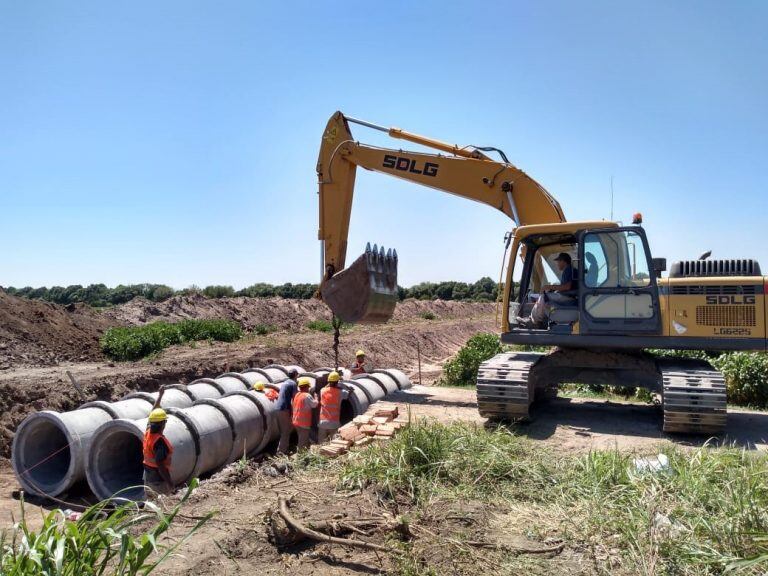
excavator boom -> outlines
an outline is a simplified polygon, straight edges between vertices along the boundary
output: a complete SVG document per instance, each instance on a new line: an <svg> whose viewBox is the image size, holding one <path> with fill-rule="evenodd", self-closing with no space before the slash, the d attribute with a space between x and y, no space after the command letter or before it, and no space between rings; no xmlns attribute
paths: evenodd
<svg viewBox="0 0 768 576"><path fill-rule="evenodd" d="M345 116L338 111L330 119L323 135L317 168L319 181L320 217L319 238L322 244L324 273L320 289L321 296L336 316L346 322L374 323L387 321L392 315L397 299L397 254L377 247L370 248L349 267L345 269L349 225L357 166L386 174L489 205L510 217L518 226L523 225L566 221L558 202L536 181L507 161L506 156L496 148L461 147L407 132L397 128L387 128ZM416 152L375 147L354 141L349 126L351 122L385 132L391 137L401 139L439 151L438 153ZM484 152L498 152L503 161L494 161Z"/></svg>

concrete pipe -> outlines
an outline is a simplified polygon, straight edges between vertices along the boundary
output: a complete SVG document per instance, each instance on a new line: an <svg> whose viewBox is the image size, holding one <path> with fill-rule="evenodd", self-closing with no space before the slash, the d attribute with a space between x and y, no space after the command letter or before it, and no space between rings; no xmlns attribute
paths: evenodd
<svg viewBox="0 0 768 576"><path fill-rule="evenodd" d="M363 415L367 410L371 403L362 388L352 383L352 381L344 381L346 388L349 392L349 397L347 401L342 403L342 421L346 413L344 404L349 401L353 416Z"/></svg>
<svg viewBox="0 0 768 576"><path fill-rule="evenodd" d="M32 414L25 418L16 430L12 446L12 465L16 476L23 489L29 493L42 496L57 496L85 478L86 455L94 432L99 426L112 420L111 415L98 406L62 413L51 411L44 411Z"/></svg>
<svg viewBox="0 0 768 576"><path fill-rule="evenodd" d="M168 408L183 408L192 406L194 399L185 386L176 385L166 388L160 406L165 409ZM135 392L126 396L125 399L132 399L137 398L147 400L152 406L158 397L159 392L148 393L146 392ZM148 413L143 415L148 416Z"/></svg>
<svg viewBox="0 0 768 576"><path fill-rule="evenodd" d="M196 401L209 398L219 398L226 393L225 389L216 380L209 378L201 378L203 379L198 379L187 385L187 390L194 399Z"/></svg>
<svg viewBox="0 0 768 576"><path fill-rule="evenodd" d="M233 372L228 372L216 377L215 380L223 390L224 394L237 391L241 391L249 389L250 385L247 379L241 374Z"/></svg>
<svg viewBox="0 0 768 576"><path fill-rule="evenodd" d="M264 394L252 391L243 391L241 392L235 392L228 396L240 396L257 405L261 415L261 421L257 427L260 428L262 437L260 443L253 449L252 453L255 454L264 450L269 443L279 438L279 431L276 413L277 411L276 407L277 403L269 400Z"/></svg>
<svg viewBox="0 0 768 576"><path fill-rule="evenodd" d="M385 394L384 389L378 383L373 380L368 378L364 375L360 375L347 382L360 388L368 398L369 404L372 404L384 398Z"/></svg>
<svg viewBox="0 0 768 576"><path fill-rule="evenodd" d="M299 373L306 372L303 368L297 365L288 365L272 364L267 366L264 370L272 369L276 369L282 372L287 377L290 371L294 369Z"/></svg>
<svg viewBox="0 0 768 576"><path fill-rule="evenodd" d="M219 399L204 399L197 404L207 404L215 407L225 414L233 434L233 447L226 463L232 462L244 456L252 453L261 445L264 435L263 408L259 403L248 397L236 393Z"/></svg>
<svg viewBox="0 0 768 576"><path fill-rule="evenodd" d="M295 369L298 373L302 373L306 371L305 370L304 368L298 365L284 365L283 367L286 371L287 373Z"/></svg>
<svg viewBox="0 0 768 576"><path fill-rule="evenodd" d="M132 420L119 419L102 424L94 433L93 442L88 453L87 478L92 491L101 500L116 497L133 500L141 500L145 498L143 486L143 438L147 425L147 418L139 420ZM175 485L180 485L192 477L198 460L199 445L192 429L182 420L170 414L164 432L173 447L172 463L170 473Z"/></svg>
<svg viewBox="0 0 768 576"><path fill-rule="evenodd" d="M169 412L184 422L198 441L199 452L196 464L191 474L184 481L202 474L215 471L228 463L229 458L233 451L234 439L234 434L226 413L215 405L201 403L189 408L181 409L170 409Z"/></svg>
<svg viewBox="0 0 768 576"><path fill-rule="evenodd" d="M373 373L381 373L386 374L394 379L401 390L405 390L411 388L412 384L409 378L401 371L397 369L378 369L373 371Z"/></svg>
<svg viewBox="0 0 768 576"><path fill-rule="evenodd" d="M104 401L95 401L87 403L80 407L80 410L93 407L102 409L110 415L112 419L125 418L123 419L135 420L147 417L152 408L153 403L144 398L126 398L126 399L111 403Z"/></svg>
<svg viewBox="0 0 768 576"><path fill-rule="evenodd" d="M278 368L272 367L266 367L262 369L250 369L245 371L243 375L250 373L257 373L262 375L269 379L270 382L274 383L278 383L283 381L283 380L287 379L287 375L285 371Z"/></svg>
<svg viewBox="0 0 768 576"><path fill-rule="evenodd" d="M385 391L387 395L398 391L399 389L396 381L392 377L387 374L379 372L380 373L372 373L367 375L368 378L377 382Z"/></svg>

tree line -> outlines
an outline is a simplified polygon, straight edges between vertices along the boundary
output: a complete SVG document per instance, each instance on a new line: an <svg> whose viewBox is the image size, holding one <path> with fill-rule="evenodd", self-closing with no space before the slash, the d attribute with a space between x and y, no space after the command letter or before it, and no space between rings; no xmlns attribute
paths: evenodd
<svg viewBox="0 0 768 576"><path fill-rule="evenodd" d="M122 304L140 296L154 302L161 302L177 295L199 294L212 299L240 296L264 298L276 296L293 299L310 299L316 292L319 285L308 283L272 285L267 283L257 283L239 290L227 285L213 285L204 287L192 286L178 291L168 285L143 283L145 284L119 285L111 289L104 284L59 286L34 288L30 287L17 288L13 287L0 288L9 294L32 299L37 299L64 305L83 303L96 307L104 307ZM411 298L422 300L440 299L444 300L495 301L498 296L498 285L490 277L484 277L474 283L468 283L451 281L441 282L423 282L408 288L398 286L398 296L400 300Z"/></svg>

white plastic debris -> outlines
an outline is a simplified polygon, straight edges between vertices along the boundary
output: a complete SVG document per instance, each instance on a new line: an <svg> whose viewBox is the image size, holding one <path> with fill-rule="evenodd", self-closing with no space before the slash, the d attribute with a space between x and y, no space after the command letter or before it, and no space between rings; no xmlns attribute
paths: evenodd
<svg viewBox="0 0 768 576"><path fill-rule="evenodd" d="M661 472L668 472L670 469L669 458L664 454L659 453L656 457L641 457L633 459L634 470L639 473L648 472L658 473Z"/></svg>

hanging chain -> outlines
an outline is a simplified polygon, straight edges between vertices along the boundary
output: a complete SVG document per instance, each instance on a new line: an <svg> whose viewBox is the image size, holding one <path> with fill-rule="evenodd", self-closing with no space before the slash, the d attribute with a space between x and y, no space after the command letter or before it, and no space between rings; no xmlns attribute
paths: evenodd
<svg viewBox="0 0 768 576"><path fill-rule="evenodd" d="M334 316L332 320L332 325L334 329L334 341L333 346L335 362L334 366L334 370L337 370L339 367L339 352L340 332L340 328L342 324L341 320L338 317Z"/></svg>

